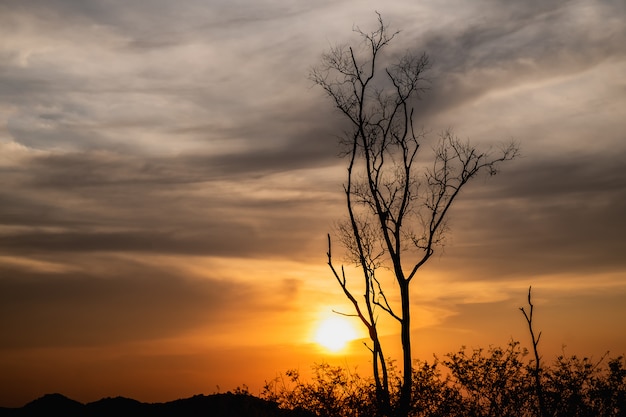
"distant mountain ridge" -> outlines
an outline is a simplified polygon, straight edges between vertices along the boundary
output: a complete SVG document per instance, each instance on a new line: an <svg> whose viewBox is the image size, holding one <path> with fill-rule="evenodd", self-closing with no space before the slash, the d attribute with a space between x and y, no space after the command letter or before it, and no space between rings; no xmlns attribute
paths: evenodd
<svg viewBox="0 0 626 417"><path fill-rule="evenodd" d="M281 410L276 403L258 398L251 395L230 393L206 395L198 395L188 398L162 403L145 403L125 397L105 398L90 403L84 404L56 393L46 395L31 402L20 408L0 408L0 417L49 417L53 416L74 417L108 417L112 416L121 417L131 416L162 417L168 416L191 417L209 416L214 417L314 417L311 413L303 411Z"/></svg>

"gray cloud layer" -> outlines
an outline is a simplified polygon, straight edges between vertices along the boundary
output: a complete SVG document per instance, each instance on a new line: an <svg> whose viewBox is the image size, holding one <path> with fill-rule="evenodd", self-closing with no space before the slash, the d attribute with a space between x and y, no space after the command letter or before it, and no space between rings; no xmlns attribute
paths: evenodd
<svg viewBox="0 0 626 417"><path fill-rule="evenodd" d="M370 27L375 15L353 2L327 2L303 7L296 2L158 2L39 0L0 3L0 202L0 255L13 259L56 262L71 268L77 257L108 254L116 272L34 273L22 263L4 264L0 257L0 303L3 307L0 347L68 343L88 343L158 337L201 324L205 306L217 311L231 299L264 292L259 282L244 288L219 281L190 282L175 273L165 275L143 264L141 272L115 255L191 255L308 260L341 209L341 171L334 135L341 135L342 122L305 76L327 45L349 39L352 23ZM398 40L398 52L412 47L432 57L431 89L419 105L419 122L435 130L456 125L460 135L477 136L486 145L513 136L521 142L525 157L505 169L501 177L476 187L457 209L455 253L449 268L485 274L491 279L513 275L626 270L625 248L626 176L622 173L626 152L623 122L626 94L623 76L626 38L625 7L622 1L586 2L440 2L418 6L393 1L380 12L404 30ZM65 330L59 325L77 310L90 312ZM125 319L145 325L135 333L115 325ZM55 314L45 316L39 308L53 303ZM163 328L150 325L152 315L158 316ZM113 316L105 314L112 302L117 303ZM90 334L88 322L101 330Z"/></svg>

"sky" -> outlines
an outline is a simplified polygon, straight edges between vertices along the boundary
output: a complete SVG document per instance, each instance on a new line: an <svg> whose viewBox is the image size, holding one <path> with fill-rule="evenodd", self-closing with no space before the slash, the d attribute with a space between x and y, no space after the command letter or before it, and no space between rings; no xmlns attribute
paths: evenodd
<svg viewBox="0 0 626 417"><path fill-rule="evenodd" d="M0 406L19 406L46 393L58 392L83 402L119 395L146 401L166 401L201 393L223 392L245 383L257 395L264 382L291 368L306 370L323 360L367 372L369 354L359 339L335 355L320 347L314 337L317 326L337 309L349 309L326 264L326 236L345 215L342 187L346 172L336 139L346 126L332 104L307 76L326 50L337 44L359 42L352 29L374 30L377 10L392 29L402 29L389 50L391 55L408 50L430 55L429 89L416 105L416 124L428 130L427 146L446 128L483 149L515 139L523 156L503 166L499 175L470 183L452 211L447 244L425 266L412 283L414 355L424 360L466 347L502 346L512 339L531 345L520 309L532 284L536 328L544 333L539 347L547 364L559 353L600 356L626 354L626 78L626 4L622 1L389 0L385 1L210 0L164 1L0 0ZM386 326L383 337L390 355L397 353L398 330Z"/></svg>

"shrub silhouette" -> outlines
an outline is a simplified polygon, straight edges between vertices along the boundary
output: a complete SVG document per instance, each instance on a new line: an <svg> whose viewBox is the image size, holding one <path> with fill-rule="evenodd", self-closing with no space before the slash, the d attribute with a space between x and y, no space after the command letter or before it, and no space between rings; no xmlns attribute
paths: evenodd
<svg viewBox="0 0 626 417"><path fill-rule="evenodd" d="M307 410L321 417L345 417L368 416L374 408L375 388L373 380L361 377L345 368L337 366L332 366L326 363L313 365L313 376L311 382L303 380L297 370L289 370L285 372L286 379L282 377L278 377L266 383L261 396L265 399L278 403L280 407L295 410Z"/></svg>
<svg viewBox="0 0 626 417"><path fill-rule="evenodd" d="M530 409L534 399L532 395L532 380L528 368L523 361L527 353L526 349L521 349L518 342L511 341L506 348L494 347L489 348L486 353L481 349L475 349L467 354L465 346L458 352L448 354L444 364L451 372L450 384L460 397L463 413L458 415L487 416L523 416L526 410Z"/></svg>
<svg viewBox="0 0 626 417"><path fill-rule="evenodd" d="M442 361L435 357L433 361L415 361L413 369L412 400L409 416L417 417L469 416L476 417L536 417L541 415L536 403L534 361L526 359L528 352L516 341L512 341L505 347L478 348L469 350L463 346L459 351L447 354ZM609 358L605 356L597 361L562 354L549 365L544 364L541 376L547 415L554 417L626 417L626 373L624 357ZM368 417L377 415L375 385L373 380L343 368L323 363L313 365L313 378L306 382L297 370L289 370L284 375L267 382L261 396L278 403L281 408L308 411L320 417L334 416L343 417ZM400 395L401 377L391 361L390 378L393 397Z"/></svg>
<svg viewBox="0 0 626 417"><path fill-rule="evenodd" d="M625 404L626 392L625 378L626 374L623 357L613 358L608 361L608 369L600 366L602 361L595 363L589 358L585 357L581 359L575 355L568 357L560 355L548 371L544 383L544 390L550 415L557 417L564 416L626 416L626 408Z"/></svg>

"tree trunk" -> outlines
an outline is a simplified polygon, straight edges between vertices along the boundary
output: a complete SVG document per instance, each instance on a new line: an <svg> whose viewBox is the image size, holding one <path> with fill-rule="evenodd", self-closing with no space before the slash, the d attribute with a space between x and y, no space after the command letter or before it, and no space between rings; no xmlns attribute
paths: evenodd
<svg viewBox="0 0 626 417"><path fill-rule="evenodd" d="M410 309L409 286L407 281L403 281L400 285L401 304L402 310L401 333L401 339L403 354L403 382L396 415L399 417L407 417L409 412L411 403L412 375L412 358L411 347L410 324Z"/></svg>

